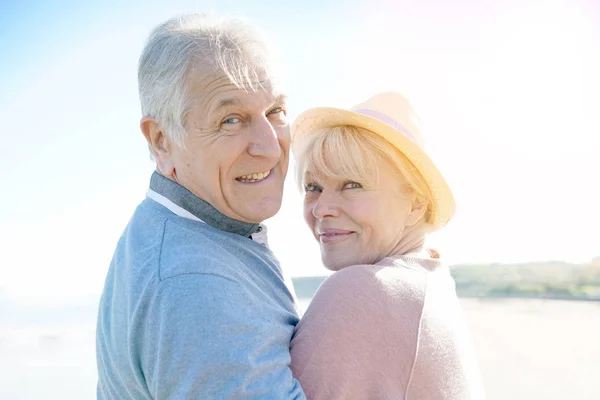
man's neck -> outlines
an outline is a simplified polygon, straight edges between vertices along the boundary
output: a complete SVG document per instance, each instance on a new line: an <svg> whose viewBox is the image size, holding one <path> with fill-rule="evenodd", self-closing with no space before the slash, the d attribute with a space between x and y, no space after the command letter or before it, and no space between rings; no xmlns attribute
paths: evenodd
<svg viewBox="0 0 600 400"><path fill-rule="evenodd" d="M233 219L223 214L207 202L195 195L187 189L175 182L155 171L151 177L150 186L151 190L166 198L175 204L209 225L220 230L248 237L259 230L259 224L253 224Z"/></svg>

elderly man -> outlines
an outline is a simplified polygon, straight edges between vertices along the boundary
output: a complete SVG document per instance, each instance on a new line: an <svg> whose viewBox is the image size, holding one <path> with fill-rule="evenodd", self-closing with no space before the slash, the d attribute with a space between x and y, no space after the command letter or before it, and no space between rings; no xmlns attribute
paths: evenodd
<svg viewBox="0 0 600 400"><path fill-rule="evenodd" d="M98 399L227 399L234 398L305 399L302 390L290 371L289 342L298 319L292 293L285 283L277 260L266 245L265 230L259 223L279 212L288 164L289 133L284 95L279 92L267 47L254 29L235 19L214 19L199 15L189 15L162 23L151 33L139 63L139 84L142 112L141 128L156 164L146 199L139 205L118 243L107 277L100 305L97 329Z"/></svg>

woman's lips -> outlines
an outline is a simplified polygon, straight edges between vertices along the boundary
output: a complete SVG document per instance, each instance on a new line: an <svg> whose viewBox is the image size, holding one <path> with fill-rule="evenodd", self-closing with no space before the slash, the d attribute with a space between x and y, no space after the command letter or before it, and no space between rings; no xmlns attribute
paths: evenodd
<svg viewBox="0 0 600 400"><path fill-rule="evenodd" d="M319 231L319 239L322 244L329 244L338 243L346 239L356 232L345 230L338 229L334 229L328 228L330 229L323 229Z"/></svg>

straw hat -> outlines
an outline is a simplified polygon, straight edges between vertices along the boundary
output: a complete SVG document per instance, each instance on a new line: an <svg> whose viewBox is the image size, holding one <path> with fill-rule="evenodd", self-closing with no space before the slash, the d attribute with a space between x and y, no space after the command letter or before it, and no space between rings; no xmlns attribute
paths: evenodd
<svg viewBox="0 0 600 400"><path fill-rule="evenodd" d="M455 200L443 176L423 149L423 143L417 123L417 118L409 101L400 94L391 92L378 94L349 110L323 107L309 109L297 117L292 126L292 146L296 147L300 139L320 129L347 125L362 128L380 136L398 149L414 166L422 176L429 188L433 203L429 223L437 227L443 227L455 214Z"/></svg>

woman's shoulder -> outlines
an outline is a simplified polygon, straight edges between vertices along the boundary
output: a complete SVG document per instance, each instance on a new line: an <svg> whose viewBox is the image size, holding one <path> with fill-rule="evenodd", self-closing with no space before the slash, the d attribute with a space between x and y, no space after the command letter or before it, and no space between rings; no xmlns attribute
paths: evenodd
<svg viewBox="0 0 600 400"><path fill-rule="evenodd" d="M330 298L335 297L348 299L353 298L362 299L366 296L376 298L378 302L398 304L415 303L422 304L429 290L427 286L437 286L437 283L453 286L454 282L447 267L438 259L434 259L417 255L406 255L386 258L376 264L360 265L352 265L334 273L325 280L317 292L316 296ZM436 281L436 285L431 284Z"/></svg>
<svg viewBox="0 0 600 400"><path fill-rule="evenodd" d="M298 336L317 330L323 337L329 333L344 330L346 336L353 339L368 337L380 342L391 341L407 354L413 354L412 349L417 341L419 323L425 304L427 285L427 274L412 271L386 265L355 265L344 268L328 277L317 291L305 313L297 327ZM402 338L398 338L399 329L405 333Z"/></svg>
<svg viewBox="0 0 600 400"><path fill-rule="evenodd" d="M325 280L317 292L316 296L331 298L344 298L348 301L353 299L364 304L366 298L375 300L376 305L391 304L412 302L417 301L420 305L424 300L426 290L427 274L421 271L401 267L394 262L380 264L364 265L355 265L347 267L334 273Z"/></svg>
<svg viewBox="0 0 600 400"><path fill-rule="evenodd" d="M391 276L395 276L401 274L398 270L392 266L388 265L368 264L359 264L346 267L340 270L335 272L324 281L322 288L327 287L338 290L346 288L360 287L364 289L375 287L385 283Z"/></svg>

